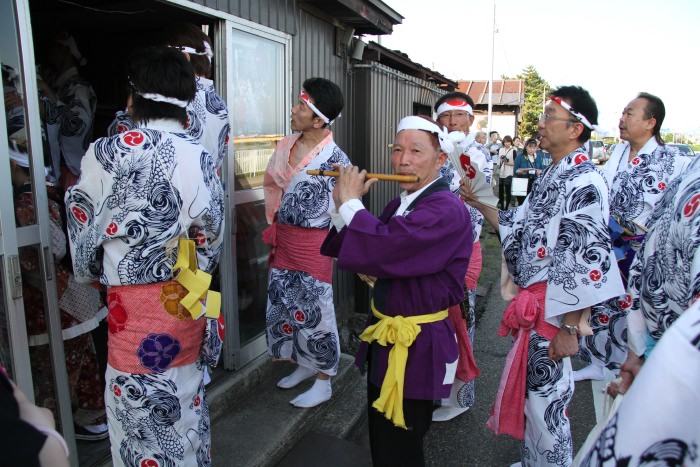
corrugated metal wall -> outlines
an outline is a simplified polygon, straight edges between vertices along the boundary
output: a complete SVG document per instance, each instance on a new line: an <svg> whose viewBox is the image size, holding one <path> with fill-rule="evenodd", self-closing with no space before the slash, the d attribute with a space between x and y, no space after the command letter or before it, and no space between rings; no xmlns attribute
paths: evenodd
<svg viewBox="0 0 700 467"><path fill-rule="evenodd" d="M191 0L195 3L229 13L238 17L281 31L291 34L296 34L296 24L295 20L296 0Z"/></svg>
<svg viewBox="0 0 700 467"><path fill-rule="evenodd" d="M432 108L438 97L446 93L432 83L409 76L377 63L356 65L352 71L354 90L354 145L358 164L369 172L380 173L392 173L389 145L393 143L396 127L401 118L413 114L414 104L418 104ZM381 182L374 185L364 201L373 213L379 214L387 203L399 194L400 190L397 183L389 182Z"/></svg>

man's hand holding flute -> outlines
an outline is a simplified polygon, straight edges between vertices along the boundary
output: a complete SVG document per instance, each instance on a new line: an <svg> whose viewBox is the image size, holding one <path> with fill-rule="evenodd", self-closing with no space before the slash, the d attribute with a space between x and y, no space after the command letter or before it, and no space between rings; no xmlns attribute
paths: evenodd
<svg viewBox="0 0 700 467"><path fill-rule="evenodd" d="M334 169L340 173L336 178L336 182L333 193L333 199L337 210L343 203L353 199L358 199L368 192L370 187L379 180L375 178L366 179L367 174L366 170L361 170L356 166L351 165L343 166L339 164L333 164Z"/></svg>

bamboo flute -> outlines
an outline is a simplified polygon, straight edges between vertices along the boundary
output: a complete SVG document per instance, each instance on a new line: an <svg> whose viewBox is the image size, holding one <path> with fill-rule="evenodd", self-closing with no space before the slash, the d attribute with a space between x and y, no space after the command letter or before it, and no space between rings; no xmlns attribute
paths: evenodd
<svg viewBox="0 0 700 467"><path fill-rule="evenodd" d="M405 175L379 174L371 173L366 173L366 179L376 178L381 181L392 181L408 183L420 181L417 176ZM309 175L313 175L335 177L339 176L339 171L317 170L308 170L305 172Z"/></svg>

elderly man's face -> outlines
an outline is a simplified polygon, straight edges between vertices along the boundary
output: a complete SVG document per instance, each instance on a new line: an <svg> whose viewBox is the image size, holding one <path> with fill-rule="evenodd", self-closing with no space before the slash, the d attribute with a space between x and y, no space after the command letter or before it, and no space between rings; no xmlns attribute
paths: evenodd
<svg viewBox="0 0 700 467"><path fill-rule="evenodd" d="M627 141L644 143L653 136L653 129L656 123L655 118L646 119L644 110L647 104L647 100L643 98L636 98L629 103L624 109L619 121L620 138Z"/></svg>
<svg viewBox="0 0 700 467"><path fill-rule="evenodd" d="M447 128L449 132L458 131L469 133L469 129L473 121L474 117L464 110L449 110L440 114L437 119L438 124ZM466 101L460 99L461 103Z"/></svg>
<svg viewBox="0 0 700 467"><path fill-rule="evenodd" d="M483 145L485 145L487 141L486 135L482 133L483 134L480 134L475 138L477 142Z"/></svg>
<svg viewBox="0 0 700 467"><path fill-rule="evenodd" d="M440 169L445 162L447 157L445 153L441 151L439 147L435 147L429 133L422 130L409 129L399 132L396 136L392 150L391 163L395 174L402 175L414 175L420 177L417 182L399 184L401 188L410 194L424 187L436 178Z"/></svg>

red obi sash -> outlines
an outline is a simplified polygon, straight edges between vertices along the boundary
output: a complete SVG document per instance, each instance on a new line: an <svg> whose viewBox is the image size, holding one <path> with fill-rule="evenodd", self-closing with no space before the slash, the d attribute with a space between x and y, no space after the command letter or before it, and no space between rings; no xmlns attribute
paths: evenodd
<svg viewBox="0 0 700 467"><path fill-rule="evenodd" d="M546 282L540 282L525 288L519 287L519 294L512 299L505 311L498 334L504 336L510 334L517 337L507 356L499 387L498 393L489 419L486 426L496 434L508 434L520 440L524 439L525 423L524 407L525 409L529 331L533 329L540 335L551 341L560 329L546 322L544 314L545 310Z"/></svg>
<svg viewBox="0 0 700 467"><path fill-rule="evenodd" d="M298 227L275 222L262 232L263 242L271 246L269 260L269 266L274 268L305 272L319 280L328 284L332 284L333 258L320 254L321 246L328 233L326 229Z"/></svg>
<svg viewBox="0 0 700 467"><path fill-rule="evenodd" d="M180 300L189 292L174 280L152 284L109 287L107 295L108 313L107 321L109 330L108 343L108 363L117 370L128 373L137 374L159 373L174 367L184 366L195 362L199 357L205 334L206 319L193 320L188 311L180 304Z"/></svg>

